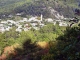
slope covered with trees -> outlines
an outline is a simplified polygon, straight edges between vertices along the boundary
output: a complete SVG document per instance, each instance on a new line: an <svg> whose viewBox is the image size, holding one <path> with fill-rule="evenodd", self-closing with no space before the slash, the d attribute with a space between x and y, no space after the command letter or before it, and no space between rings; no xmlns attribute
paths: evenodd
<svg viewBox="0 0 80 60"><path fill-rule="evenodd" d="M0 47L1 51L0 49L1 55L2 55L4 47L13 45L17 43L18 44L19 44L18 48L16 48L17 54L18 55L12 56L14 55L7 56L9 57L8 60L16 60L16 59L20 60L24 59L28 59L31 60L29 59L36 60L60 60L58 59L63 60L69 60L67 59L72 60L79 60L80 58L80 24L76 27L70 27L64 28L66 27L60 27L57 25L55 26L51 24L47 24L49 25L42 28L38 31L37 31L33 29L29 30L31 31L26 32L22 31L24 32L19 33L12 30L9 32L7 32L0 34ZM45 49L41 48L35 44L38 42L42 41L48 42L49 46L48 44L49 47Z"/></svg>
<svg viewBox="0 0 80 60"><path fill-rule="evenodd" d="M29 15L40 15L42 13L45 17L49 16L47 17L52 17L50 10L50 9L47 8L51 7L53 9L54 9L60 13L61 14L65 16L66 17L73 17L75 13L75 9L80 9L79 3L80 5L79 1L80 2L79 0L42 0L44 1L40 0L0 0L0 14L6 14L6 15L10 14L19 13L23 12L25 16L26 14Z"/></svg>

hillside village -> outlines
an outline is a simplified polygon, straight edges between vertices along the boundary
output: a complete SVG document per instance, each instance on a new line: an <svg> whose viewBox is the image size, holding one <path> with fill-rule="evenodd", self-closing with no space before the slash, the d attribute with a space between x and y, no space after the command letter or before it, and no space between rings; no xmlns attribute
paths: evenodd
<svg viewBox="0 0 80 60"><path fill-rule="evenodd" d="M0 60L80 60L80 0L0 0Z"/></svg>
<svg viewBox="0 0 80 60"><path fill-rule="evenodd" d="M55 26L58 21L59 26L69 26L70 24L70 23L65 21L67 21L67 18L63 18L63 17L64 16L59 16L59 13L58 15L59 17L57 18L61 18L62 17L62 19L56 19L48 18L44 19L42 13L40 17L35 16L34 18L33 16L29 18L24 18L21 20L16 21L12 20L6 20L4 21L0 19L0 32L2 32L2 33L6 31L10 31L8 30L12 29L13 25L14 26L17 28L15 30L19 32L23 31L27 31L31 29L32 28L36 30L39 30L41 27L46 26L46 23L53 23ZM21 15L19 13L16 15ZM11 17L11 16L10 15L10 17Z"/></svg>

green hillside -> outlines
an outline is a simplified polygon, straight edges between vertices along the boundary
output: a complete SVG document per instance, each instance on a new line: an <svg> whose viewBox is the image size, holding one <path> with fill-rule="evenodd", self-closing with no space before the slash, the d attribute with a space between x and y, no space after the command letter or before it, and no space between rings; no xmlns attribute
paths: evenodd
<svg viewBox="0 0 80 60"><path fill-rule="evenodd" d="M74 11L75 9L79 9L80 7L78 5L80 1L78 0L0 0L0 14L4 14L5 12L5 14L10 13L11 14L18 13L19 11L19 13L23 12L28 15L40 15L41 13L45 16L48 17L46 16L51 17L53 17L49 14L51 14L48 8L50 7L56 10L61 14L62 14L66 17L73 17L74 15Z"/></svg>
<svg viewBox="0 0 80 60"><path fill-rule="evenodd" d="M0 13L9 12L10 12L16 8L19 8L17 7L21 6L26 3L31 3L31 0L0 0Z"/></svg>

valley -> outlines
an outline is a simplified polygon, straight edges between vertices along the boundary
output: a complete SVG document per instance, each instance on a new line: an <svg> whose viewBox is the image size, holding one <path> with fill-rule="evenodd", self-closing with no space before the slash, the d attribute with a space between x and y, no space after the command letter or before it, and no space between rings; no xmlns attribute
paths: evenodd
<svg viewBox="0 0 80 60"><path fill-rule="evenodd" d="M80 60L80 0L0 0L0 60Z"/></svg>

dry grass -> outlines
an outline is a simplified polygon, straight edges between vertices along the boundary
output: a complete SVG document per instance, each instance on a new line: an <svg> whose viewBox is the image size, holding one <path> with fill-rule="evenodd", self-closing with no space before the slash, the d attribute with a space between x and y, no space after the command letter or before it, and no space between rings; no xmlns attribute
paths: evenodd
<svg viewBox="0 0 80 60"><path fill-rule="evenodd" d="M49 47L49 43L44 41L40 42L38 42L36 43L38 47L43 48L44 49Z"/></svg>
<svg viewBox="0 0 80 60"><path fill-rule="evenodd" d="M16 48L19 48L20 46L20 45L16 43L17 44L13 44L15 45L5 47L3 53L0 57L0 60L6 60L8 57L9 56L13 55L14 56L18 55L17 54ZM48 53L49 47L51 47L52 46L57 44L54 44L58 42L50 43L52 42L48 43L50 42L41 41L40 42L36 42L37 47L42 48L42 50L38 52L35 53L35 55L38 54L43 55L47 53Z"/></svg>
<svg viewBox="0 0 80 60"><path fill-rule="evenodd" d="M20 47L19 46L19 44L13 44L15 45L5 47L3 53L0 57L0 60L6 60L8 56L12 55L16 55L17 53L15 49L16 48Z"/></svg>

